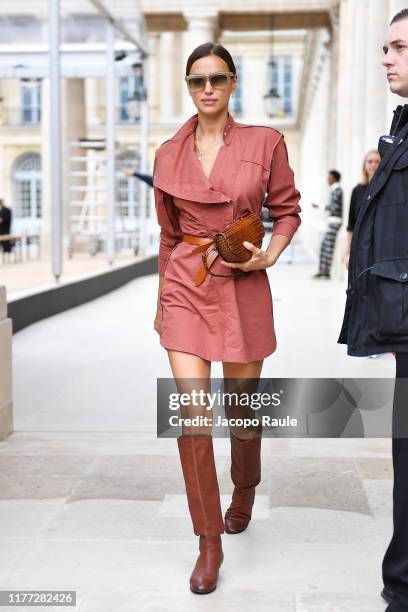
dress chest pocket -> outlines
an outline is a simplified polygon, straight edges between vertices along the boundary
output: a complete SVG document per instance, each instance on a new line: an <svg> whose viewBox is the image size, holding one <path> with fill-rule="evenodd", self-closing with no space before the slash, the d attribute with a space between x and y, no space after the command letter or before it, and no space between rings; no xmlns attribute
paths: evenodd
<svg viewBox="0 0 408 612"><path fill-rule="evenodd" d="M255 190L257 196L267 191L267 187L270 174L270 167L267 166L263 157L258 157L254 155L245 155L241 157L240 168L240 178L244 186L249 192L254 193Z"/></svg>

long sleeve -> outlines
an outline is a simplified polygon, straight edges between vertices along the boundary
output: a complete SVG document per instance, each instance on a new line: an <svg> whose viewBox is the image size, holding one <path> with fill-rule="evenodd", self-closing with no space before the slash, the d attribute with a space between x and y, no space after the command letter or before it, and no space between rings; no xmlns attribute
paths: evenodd
<svg viewBox="0 0 408 612"><path fill-rule="evenodd" d="M348 220L347 231L352 232L354 231L354 227L357 221L358 216L360 208L362 204L365 199L365 194L368 186L363 184L359 184L353 189L351 197Z"/></svg>
<svg viewBox="0 0 408 612"><path fill-rule="evenodd" d="M341 187L337 187L331 191L331 195L329 209L329 213L333 216L342 217L343 201L343 193Z"/></svg>
<svg viewBox="0 0 408 612"><path fill-rule="evenodd" d="M11 215L11 210L7 208L3 208L0 212L0 220L1 218L0 226L1 230L2 228L2 233L9 233L10 231L11 219L12 213Z"/></svg>
<svg viewBox="0 0 408 612"><path fill-rule="evenodd" d="M158 266L159 275L164 275L166 264L171 252L176 244L182 240L182 232L179 223L179 212L174 203L171 195L154 186L154 190L155 206L158 222L161 228L160 233L159 259Z"/></svg>
<svg viewBox="0 0 408 612"><path fill-rule="evenodd" d="M286 236L291 240L301 223L301 219L299 215L301 209L299 205L300 195L294 184L294 175L289 163L287 150L283 135L277 144L273 153L271 168L268 184L268 192L266 200L264 204L269 210L269 218L274 221L272 233Z"/></svg>
<svg viewBox="0 0 408 612"><path fill-rule="evenodd" d="M349 210L348 220L347 231L352 232L353 232L356 219L357 206L358 194L358 187L357 185L352 191Z"/></svg>

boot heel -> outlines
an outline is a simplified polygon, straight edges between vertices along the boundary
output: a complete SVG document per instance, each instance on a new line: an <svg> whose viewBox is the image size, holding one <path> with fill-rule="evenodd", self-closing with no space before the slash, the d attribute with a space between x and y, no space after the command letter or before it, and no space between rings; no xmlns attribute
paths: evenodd
<svg viewBox="0 0 408 612"><path fill-rule="evenodd" d="M217 585L219 570L224 558L222 549L221 536L215 537L210 537L200 536L200 554L190 578L190 587L191 591L197 594L206 594L214 591Z"/></svg>

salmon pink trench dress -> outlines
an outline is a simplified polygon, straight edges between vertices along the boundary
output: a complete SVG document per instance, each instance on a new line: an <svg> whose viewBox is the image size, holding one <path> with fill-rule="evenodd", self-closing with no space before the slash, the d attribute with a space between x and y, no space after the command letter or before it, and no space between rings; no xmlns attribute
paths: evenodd
<svg viewBox="0 0 408 612"><path fill-rule="evenodd" d="M246 363L262 359L276 350L276 340L274 327L272 297L267 274L264 269L251 271L243 278L222 278L207 274L202 284L197 287L194 281L201 263L201 253L192 253L195 246L182 241L183 232L209 238L241 216L250 212L261 214L262 205L269 207L269 216L274 221L272 234L283 234L291 239L300 224L299 192L295 189L293 174L288 162L287 151L282 134L270 127L237 123L229 113L224 130L224 143L219 150L209 178L205 174L194 150L194 134L198 119L197 113L184 123L174 136L157 148L154 164L153 178L156 212L160 227L159 274L165 277L159 298L162 308L160 344L166 348L195 354L207 360ZM218 256L211 268L214 273L232 274L232 269L223 266Z"/></svg>

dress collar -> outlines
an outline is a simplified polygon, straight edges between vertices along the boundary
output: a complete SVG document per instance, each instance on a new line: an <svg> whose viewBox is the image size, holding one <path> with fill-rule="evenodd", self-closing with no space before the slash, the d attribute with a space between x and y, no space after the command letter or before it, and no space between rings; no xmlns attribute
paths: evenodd
<svg viewBox="0 0 408 612"><path fill-rule="evenodd" d="M199 114L195 114L186 121L173 136L160 147L157 152L153 180L154 186L174 196L188 200L206 203L222 203L231 201L231 196L214 188L204 174L195 155L191 137L197 126ZM224 129L224 144L229 146L232 140L234 132L234 127L238 125L229 113Z"/></svg>
<svg viewBox="0 0 408 612"><path fill-rule="evenodd" d="M197 202L214 203L231 202L231 196L214 188L204 174L193 149L192 135L198 125L198 112L185 122L174 135L158 149L153 180L154 186L176 197ZM224 129L224 144L229 146L232 141L234 133L234 127L240 127L229 113Z"/></svg>

